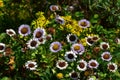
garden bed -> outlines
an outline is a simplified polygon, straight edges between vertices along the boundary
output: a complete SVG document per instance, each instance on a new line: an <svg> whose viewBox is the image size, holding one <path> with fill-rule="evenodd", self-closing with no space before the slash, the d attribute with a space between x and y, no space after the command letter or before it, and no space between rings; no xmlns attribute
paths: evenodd
<svg viewBox="0 0 120 80"><path fill-rule="evenodd" d="M118 0L78 0L52 0L54 1L46 0L34 0L36 1L28 0L0 0L0 80L32 80L30 79L39 80L120 80L120 22L119 24L120 18L120 1Z"/></svg>

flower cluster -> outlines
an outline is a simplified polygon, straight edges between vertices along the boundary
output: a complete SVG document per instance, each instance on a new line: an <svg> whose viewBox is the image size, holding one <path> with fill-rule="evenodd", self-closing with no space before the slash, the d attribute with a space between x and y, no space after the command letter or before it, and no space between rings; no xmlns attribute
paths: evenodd
<svg viewBox="0 0 120 80"><path fill-rule="evenodd" d="M62 30L66 30L65 29L70 32L77 35L78 36L80 36L80 34L83 30L81 25L80 22L78 26L78 21L75 20L70 17L72 16L63 16L61 17L65 20L65 24L64 25L60 25L60 29ZM89 23L89 25L90 25L90 24Z"/></svg>
<svg viewBox="0 0 120 80"><path fill-rule="evenodd" d="M62 16L64 15L59 14L59 12L63 9L58 5L52 5L48 7L51 12L50 17L49 15L46 19L44 12L40 12L36 13L37 17L37 19L33 20L32 24L31 25L25 24L21 24L16 32L14 29L6 29L6 33L5 35L10 39L4 40L0 40L0 61L1 59L0 66L4 67L3 66L4 64L8 67L4 69L9 71L9 76L13 72L22 77L29 78L30 80L33 76L33 78L42 80L46 79L50 79L50 80L58 78L58 79L71 80L103 80L107 79L110 74L109 78L114 77L119 77L120 76L119 69L119 61L117 61L119 53L117 49L119 49L120 43L120 38L115 35L110 36L108 32L104 33L101 31L108 31L102 28L97 24L93 24L91 20L83 18L75 19L70 15ZM116 33L115 30L110 33L119 35L119 29ZM111 40L110 38L115 38L115 40ZM1 73L0 76L5 74L6 73ZM73 7L70 8L73 9Z"/></svg>
<svg viewBox="0 0 120 80"><path fill-rule="evenodd" d="M71 49L70 51L66 51L64 55L64 59L60 60L57 61L56 66L58 68L60 69L58 70L63 70L64 68L64 71L68 69L67 68L70 66L73 67L69 64L72 63L73 63L76 68L74 71L74 68L72 72L71 70L70 76L72 79L76 79L80 78L80 73L78 72L84 72L90 69L90 70L99 69L99 66L103 64L99 63L100 61L94 59L90 59L88 60L85 58L84 57L82 58L79 56L84 56L87 52L85 48L82 44L77 42L78 37L77 36L72 34L68 34L66 38L66 40L70 45L71 43ZM101 42L99 45L99 47L98 47L93 51L96 51L98 54L97 50L98 52L100 48L101 50L105 51L100 55L102 56L98 56L104 61L107 61L108 62L106 66L108 66L105 68L112 72L116 72L117 68L118 68L116 63L112 62L111 63L112 55L111 56L110 52L106 51L107 50L110 48L109 43L105 42ZM92 36L94 37L90 37L86 38L86 44L87 42L89 46L92 46L96 44L91 44L91 42L93 43L99 41L99 37L97 36ZM61 49L61 48L59 49L59 47L56 47L57 50L62 50ZM94 76L94 74L90 74L93 76ZM53 52L54 52L54 51L50 50ZM56 53L57 52L59 51L56 51ZM73 76L74 75L76 76Z"/></svg>

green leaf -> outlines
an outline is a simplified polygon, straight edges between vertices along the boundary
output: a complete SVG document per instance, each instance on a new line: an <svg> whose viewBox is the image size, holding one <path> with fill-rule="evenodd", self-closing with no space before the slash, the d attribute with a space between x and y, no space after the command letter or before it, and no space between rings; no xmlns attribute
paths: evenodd
<svg viewBox="0 0 120 80"><path fill-rule="evenodd" d="M95 19L99 17L99 15L98 14L94 14L94 17Z"/></svg>
<svg viewBox="0 0 120 80"><path fill-rule="evenodd" d="M120 74L117 70L114 74L119 77L120 77Z"/></svg>
<svg viewBox="0 0 120 80"><path fill-rule="evenodd" d="M83 17L84 15L80 12L75 12L75 16L78 17Z"/></svg>
<svg viewBox="0 0 120 80"><path fill-rule="evenodd" d="M120 52L116 52L114 55L118 62L120 59Z"/></svg>
<svg viewBox="0 0 120 80"><path fill-rule="evenodd" d="M99 21L95 19L91 19L90 22L93 23L97 23Z"/></svg>
<svg viewBox="0 0 120 80"><path fill-rule="evenodd" d="M0 80L11 80L11 79L7 77L4 77Z"/></svg>
<svg viewBox="0 0 120 80"><path fill-rule="evenodd" d="M98 72L98 75L104 78L104 76L105 78L107 74L105 73L100 72L99 74Z"/></svg>
<svg viewBox="0 0 120 80"><path fill-rule="evenodd" d="M96 80L96 77L95 76L91 76L92 79L95 80Z"/></svg>
<svg viewBox="0 0 120 80"><path fill-rule="evenodd" d="M6 34L6 33L1 33L0 36L0 41L4 39L4 37L5 39L7 35Z"/></svg>

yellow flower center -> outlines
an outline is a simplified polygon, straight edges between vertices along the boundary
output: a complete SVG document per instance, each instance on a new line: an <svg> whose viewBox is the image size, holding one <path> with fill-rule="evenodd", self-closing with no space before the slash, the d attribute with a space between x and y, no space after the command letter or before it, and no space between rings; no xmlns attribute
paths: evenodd
<svg viewBox="0 0 120 80"><path fill-rule="evenodd" d="M74 49L75 51L80 50L80 46L76 45L75 47L74 45Z"/></svg>
<svg viewBox="0 0 120 80"><path fill-rule="evenodd" d="M53 46L53 50L58 50L59 49L59 45L58 44L54 44Z"/></svg>
<svg viewBox="0 0 120 80"><path fill-rule="evenodd" d="M84 27L88 25L87 24L86 22L81 22L81 24L80 25Z"/></svg>
<svg viewBox="0 0 120 80"><path fill-rule="evenodd" d="M4 6L3 1L0 1L0 7L3 7Z"/></svg>

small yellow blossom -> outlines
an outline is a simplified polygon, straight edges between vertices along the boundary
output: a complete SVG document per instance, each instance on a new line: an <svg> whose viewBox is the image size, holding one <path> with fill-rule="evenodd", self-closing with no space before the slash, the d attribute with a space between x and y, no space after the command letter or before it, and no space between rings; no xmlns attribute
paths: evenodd
<svg viewBox="0 0 120 80"><path fill-rule="evenodd" d="M44 12L37 12L36 15L37 17L45 15L44 14Z"/></svg>
<svg viewBox="0 0 120 80"><path fill-rule="evenodd" d="M62 79L63 78L63 74L61 73L57 73L56 77L59 79Z"/></svg>
<svg viewBox="0 0 120 80"><path fill-rule="evenodd" d="M1 0L0 1L0 7L3 7L4 5L3 1Z"/></svg>
<svg viewBox="0 0 120 80"><path fill-rule="evenodd" d="M90 33L92 34L86 34L86 36L92 36L90 37L96 36L97 36L97 35Z"/></svg>
<svg viewBox="0 0 120 80"><path fill-rule="evenodd" d="M84 47L85 46L87 45L86 40L87 39L84 38L80 39L80 40Z"/></svg>
<svg viewBox="0 0 120 80"><path fill-rule="evenodd" d="M44 16L44 12L39 12L37 13L36 14L36 15L38 18L32 22L32 26L33 24L34 28L42 27L46 28L45 27L49 22L49 20L45 18L47 17Z"/></svg>
<svg viewBox="0 0 120 80"><path fill-rule="evenodd" d="M72 33L78 35L76 36L80 36L81 33L83 29L78 26L78 21L75 20L70 17L72 16L62 16L62 18L67 22L65 24L60 26L60 30L65 30Z"/></svg>
<svg viewBox="0 0 120 80"><path fill-rule="evenodd" d="M54 17L54 15L52 13L50 16L50 19L53 19Z"/></svg>
<svg viewBox="0 0 120 80"><path fill-rule="evenodd" d="M65 54L61 54L62 58L64 55Z"/></svg>
<svg viewBox="0 0 120 80"><path fill-rule="evenodd" d="M71 16L63 16L61 17L67 21L71 21Z"/></svg>

